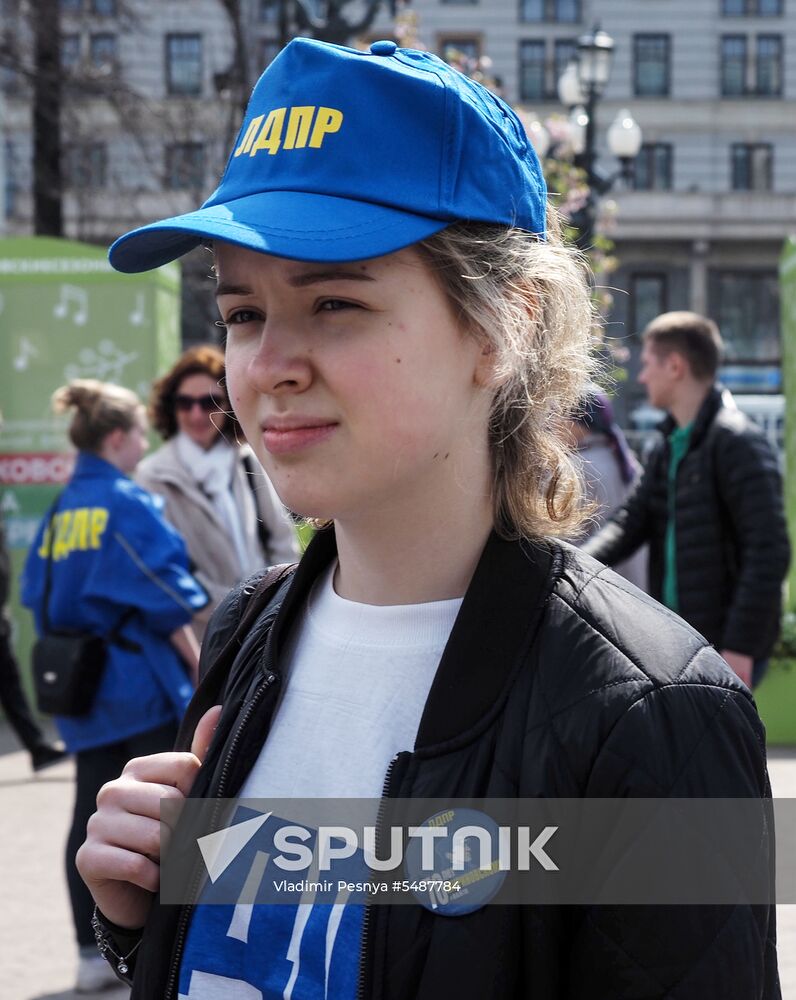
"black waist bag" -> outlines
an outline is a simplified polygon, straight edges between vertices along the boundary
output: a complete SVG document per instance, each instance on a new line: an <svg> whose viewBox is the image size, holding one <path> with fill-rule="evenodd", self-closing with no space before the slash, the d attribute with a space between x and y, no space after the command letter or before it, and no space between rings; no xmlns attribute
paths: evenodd
<svg viewBox="0 0 796 1000"><path fill-rule="evenodd" d="M42 610L42 635L35 643L32 650L32 670L38 710L43 713L65 716L82 716L90 711L100 686L107 656L109 642L134 651L140 651L139 645L120 636L121 627L136 613L134 608L128 609L111 632L104 636L81 632L50 629L49 610L55 513L62 494L58 494L48 513L47 547Z"/></svg>
<svg viewBox="0 0 796 1000"><path fill-rule="evenodd" d="M38 710L43 713L65 716L82 716L90 711L101 682L107 656L107 644L102 637L83 633L54 632L44 635L35 642L32 652L32 670Z"/></svg>

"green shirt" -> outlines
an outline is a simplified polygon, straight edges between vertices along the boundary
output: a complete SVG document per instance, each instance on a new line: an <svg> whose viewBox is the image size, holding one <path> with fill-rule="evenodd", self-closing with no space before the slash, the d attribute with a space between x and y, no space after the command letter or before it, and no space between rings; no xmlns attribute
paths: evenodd
<svg viewBox="0 0 796 1000"><path fill-rule="evenodd" d="M677 469L688 450L693 422L684 427L675 429L668 437L670 452L668 474L667 519L664 554L664 572L662 602L673 611L678 611L677 563L676 556L676 489Z"/></svg>

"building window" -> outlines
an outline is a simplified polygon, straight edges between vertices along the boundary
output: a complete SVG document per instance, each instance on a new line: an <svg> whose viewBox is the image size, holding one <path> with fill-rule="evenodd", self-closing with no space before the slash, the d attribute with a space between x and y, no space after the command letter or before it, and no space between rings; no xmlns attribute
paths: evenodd
<svg viewBox="0 0 796 1000"><path fill-rule="evenodd" d="M721 13L725 16L781 16L783 12L782 0L723 0Z"/></svg>
<svg viewBox="0 0 796 1000"><path fill-rule="evenodd" d="M722 95L726 97L752 96L779 97L783 91L783 40L781 35L759 35L755 40L753 61L748 38L740 35L725 35L721 40Z"/></svg>
<svg viewBox="0 0 796 1000"><path fill-rule="evenodd" d="M481 45L479 37L469 36L440 37L438 48L441 57L444 61L453 64L459 64L463 62L476 65L481 55Z"/></svg>
<svg viewBox="0 0 796 1000"><path fill-rule="evenodd" d="M722 95L727 96L743 96L746 92L747 41L745 36L723 36L721 42L721 61Z"/></svg>
<svg viewBox="0 0 796 1000"><path fill-rule="evenodd" d="M70 33L61 35L61 43L60 58L61 68L67 73L73 73L78 69L81 57L81 39L79 34Z"/></svg>
<svg viewBox="0 0 796 1000"><path fill-rule="evenodd" d="M782 96L782 63L783 40L781 35L761 35L757 37L756 54L756 93L760 96Z"/></svg>
<svg viewBox="0 0 796 1000"><path fill-rule="evenodd" d="M259 0L258 9L258 18L260 23L269 24L276 24L279 20L279 12L280 8L278 0Z"/></svg>
<svg viewBox="0 0 796 1000"><path fill-rule="evenodd" d="M640 191L663 190L670 190L672 186L672 164L673 154L672 145L668 143L647 143L642 145L641 149L636 159L633 180L633 188Z"/></svg>
<svg viewBox="0 0 796 1000"><path fill-rule="evenodd" d="M118 40L116 34L104 33L97 33L90 36L89 52L91 66L98 69L111 69L116 67L118 63Z"/></svg>
<svg viewBox="0 0 796 1000"><path fill-rule="evenodd" d="M634 38L634 92L636 96L667 96L670 91L670 39L668 35L660 34L636 34Z"/></svg>
<svg viewBox="0 0 796 1000"><path fill-rule="evenodd" d="M771 144L765 143L748 144L744 143L736 143L731 145L731 161L732 189L736 191L768 191L772 189L773 183L773 148Z"/></svg>
<svg viewBox="0 0 796 1000"><path fill-rule="evenodd" d="M630 279L630 293L631 333L640 334L647 327L649 323L659 315L667 311L667 285L665 275L648 273L633 273Z"/></svg>
<svg viewBox="0 0 796 1000"><path fill-rule="evenodd" d="M549 43L543 39L527 39L520 42L520 101L556 100L558 80L571 58L575 55L577 44L573 39L558 39L553 42L552 59L548 47Z"/></svg>
<svg viewBox="0 0 796 1000"><path fill-rule="evenodd" d="M82 9L82 4L83 0L60 0L59 4L61 12L65 14L72 14L79 13Z"/></svg>
<svg viewBox="0 0 796 1000"><path fill-rule="evenodd" d="M87 191L105 188L107 181L107 150L105 144L93 143L81 143L66 146L64 150L63 165L64 184L67 189Z"/></svg>
<svg viewBox="0 0 796 1000"><path fill-rule="evenodd" d="M520 42L520 100L525 101L543 100L547 95L547 88L545 80L546 72L546 46L544 40L525 40Z"/></svg>
<svg viewBox="0 0 796 1000"><path fill-rule="evenodd" d="M580 0L520 0L520 20L527 22L549 22L576 23L581 20L581 7Z"/></svg>
<svg viewBox="0 0 796 1000"><path fill-rule="evenodd" d="M711 274L709 283L710 313L719 325L725 345L725 361L735 363L761 363L778 364L780 359L779 314L779 289L777 271L718 271Z"/></svg>
<svg viewBox="0 0 796 1000"><path fill-rule="evenodd" d="M203 143L176 143L166 147L166 186L172 190L188 190L197 191L203 189L205 178L205 148Z"/></svg>
<svg viewBox="0 0 796 1000"><path fill-rule="evenodd" d="M554 62L553 66L554 74L554 78L551 96L553 97L557 96L557 89L558 81L566 68L569 62L576 57L577 49L577 39L556 39L554 43Z"/></svg>
<svg viewBox="0 0 796 1000"><path fill-rule="evenodd" d="M117 10L116 0L90 0L90 9L92 14L97 16L110 17L116 16Z"/></svg>
<svg viewBox="0 0 796 1000"><path fill-rule="evenodd" d="M202 74L202 37L198 34L169 34L166 38L166 72L167 94L179 96L195 96L201 94Z"/></svg>

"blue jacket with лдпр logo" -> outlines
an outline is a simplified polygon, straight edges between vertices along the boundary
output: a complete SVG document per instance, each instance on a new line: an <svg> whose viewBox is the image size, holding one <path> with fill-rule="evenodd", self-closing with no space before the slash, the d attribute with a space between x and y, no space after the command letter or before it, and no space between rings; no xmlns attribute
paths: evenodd
<svg viewBox="0 0 796 1000"><path fill-rule="evenodd" d="M48 618L51 630L83 631L107 637L129 613L120 631L124 644L111 641L100 687L90 712L80 717L55 717L61 735L71 753L114 742L180 719L193 692L186 668L169 640L170 633L189 622L207 601L206 593L190 574L188 556L181 536L163 519L160 500L136 484L113 465L90 453L80 453L71 479L58 500L53 523L51 579ZM39 635L43 631L42 614L48 550L50 546L49 518L45 518L29 551L22 578L22 602L33 611Z"/></svg>

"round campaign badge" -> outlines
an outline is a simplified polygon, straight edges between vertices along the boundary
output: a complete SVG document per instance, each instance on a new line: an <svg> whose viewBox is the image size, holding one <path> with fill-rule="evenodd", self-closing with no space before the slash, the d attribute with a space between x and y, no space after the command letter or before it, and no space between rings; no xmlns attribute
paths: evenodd
<svg viewBox="0 0 796 1000"><path fill-rule="evenodd" d="M484 813L474 809L448 809L429 817L409 840L405 856L405 870L410 887L422 905L439 915L458 916L470 913L486 905L499 892L507 873L500 864L500 831L496 822Z"/></svg>

